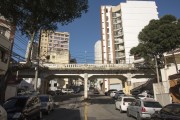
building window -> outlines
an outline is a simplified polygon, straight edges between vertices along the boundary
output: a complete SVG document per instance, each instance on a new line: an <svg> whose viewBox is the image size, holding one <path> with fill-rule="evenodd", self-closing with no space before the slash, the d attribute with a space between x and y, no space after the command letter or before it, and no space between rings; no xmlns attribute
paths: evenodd
<svg viewBox="0 0 180 120"><path fill-rule="evenodd" d="M106 20L107 22L109 18L107 17L109 16L106 16Z"/></svg>
<svg viewBox="0 0 180 120"><path fill-rule="evenodd" d="M0 50L0 61L6 63L8 62L8 54L4 51Z"/></svg>
<svg viewBox="0 0 180 120"><path fill-rule="evenodd" d="M54 87L57 87L57 83L54 83Z"/></svg>
<svg viewBox="0 0 180 120"><path fill-rule="evenodd" d="M6 28L1 26L0 27L0 33L1 35L5 35Z"/></svg>
<svg viewBox="0 0 180 120"><path fill-rule="evenodd" d="M106 9L106 13L108 13L108 9Z"/></svg>

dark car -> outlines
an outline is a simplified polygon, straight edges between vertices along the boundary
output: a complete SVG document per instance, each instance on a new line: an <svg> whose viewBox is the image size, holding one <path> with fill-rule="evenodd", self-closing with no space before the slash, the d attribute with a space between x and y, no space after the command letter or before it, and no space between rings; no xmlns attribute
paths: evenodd
<svg viewBox="0 0 180 120"><path fill-rule="evenodd" d="M42 113L40 107L40 101L38 97L36 96L15 96L17 97L13 97L9 99L5 102L3 106L7 112L8 118L8 120L32 120L34 119L38 120L42 118Z"/></svg>
<svg viewBox="0 0 180 120"><path fill-rule="evenodd" d="M98 90L96 89L94 89L93 93L96 94L100 94Z"/></svg>
<svg viewBox="0 0 180 120"><path fill-rule="evenodd" d="M154 120L180 120L180 104L176 104L178 103L174 104L169 104L163 107L159 112L155 112L155 113L151 115L151 119Z"/></svg>
<svg viewBox="0 0 180 120"><path fill-rule="evenodd" d="M52 111L54 110L54 101L51 95L39 95L39 98L41 102L41 111L47 114L51 113L49 112Z"/></svg>
<svg viewBox="0 0 180 120"><path fill-rule="evenodd" d="M51 90L46 93L53 96L57 95L56 94L56 92L55 91L51 91Z"/></svg>

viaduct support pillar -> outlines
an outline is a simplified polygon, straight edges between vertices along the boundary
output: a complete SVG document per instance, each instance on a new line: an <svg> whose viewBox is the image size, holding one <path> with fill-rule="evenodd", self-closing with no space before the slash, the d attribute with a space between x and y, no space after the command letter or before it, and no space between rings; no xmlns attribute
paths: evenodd
<svg viewBox="0 0 180 120"><path fill-rule="evenodd" d="M48 89L48 80L44 79L41 79L41 83L40 92L42 94L46 94Z"/></svg>
<svg viewBox="0 0 180 120"><path fill-rule="evenodd" d="M88 74L86 72L84 75L84 99L87 99L88 97L88 89L87 86L88 88L87 84L88 78Z"/></svg>

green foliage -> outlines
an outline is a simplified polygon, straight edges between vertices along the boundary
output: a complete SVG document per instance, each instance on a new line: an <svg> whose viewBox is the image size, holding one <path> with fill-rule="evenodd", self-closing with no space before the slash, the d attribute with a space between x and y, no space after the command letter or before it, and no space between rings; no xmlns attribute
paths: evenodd
<svg viewBox="0 0 180 120"><path fill-rule="evenodd" d="M32 48L33 41L37 34L39 30L54 30L57 28L57 24L60 23L61 25L65 25L71 22L75 19L81 17L82 14L87 12L88 6L88 0L0 0L0 15L4 16L4 17L14 25L16 25L23 35L25 35L30 38L29 52L27 58L27 65L30 61L30 55Z"/></svg>
<svg viewBox="0 0 180 120"><path fill-rule="evenodd" d="M88 5L88 1L86 0L1 0L0 3L0 14L10 21L20 29L22 33L28 36L33 34L34 32L38 32L38 30L42 29L49 30L49 29L53 30L57 28L57 23L59 23L63 25L67 24L71 22L75 19L81 17L81 16L83 12L87 12Z"/></svg>
<svg viewBox="0 0 180 120"><path fill-rule="evenodd" d="M175 16L171 15L166 15L157 20L151 20L149 24L143 28L141 32L140 32L138 37L140 42L138 46L131 49L131 54L136 55L137 55L140 57L141 57L145 58L146 62L150 62L154 56L159 56L159 63L163 63L163 53L175 50L177 48L179 48L180 44L180 20L177 20Z"/></svg>

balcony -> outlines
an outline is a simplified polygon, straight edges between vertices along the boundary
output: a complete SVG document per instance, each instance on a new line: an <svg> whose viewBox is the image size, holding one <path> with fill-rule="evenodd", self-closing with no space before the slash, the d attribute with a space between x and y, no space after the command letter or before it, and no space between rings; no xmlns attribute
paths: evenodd
<svg viewBox="0 0 180 120"><path fill-rule="evenodd" d="M115 39L115 44L120 44L124 43L123 39Z"/></svg>
<svg viewBox="0 0 180 120"><path fill-rule="evenodd" d="M8 38L1 34L0 35L0 47L1 47L8 51L11 49L11 43Z"/></svg>
<svg viewBox="0 0 180 120"><path fill-rule="evenodd" d="M0 60L0 75L3 74L4 74L4 73L7 69L8 68L8 64L3 62Z"/></svg>

